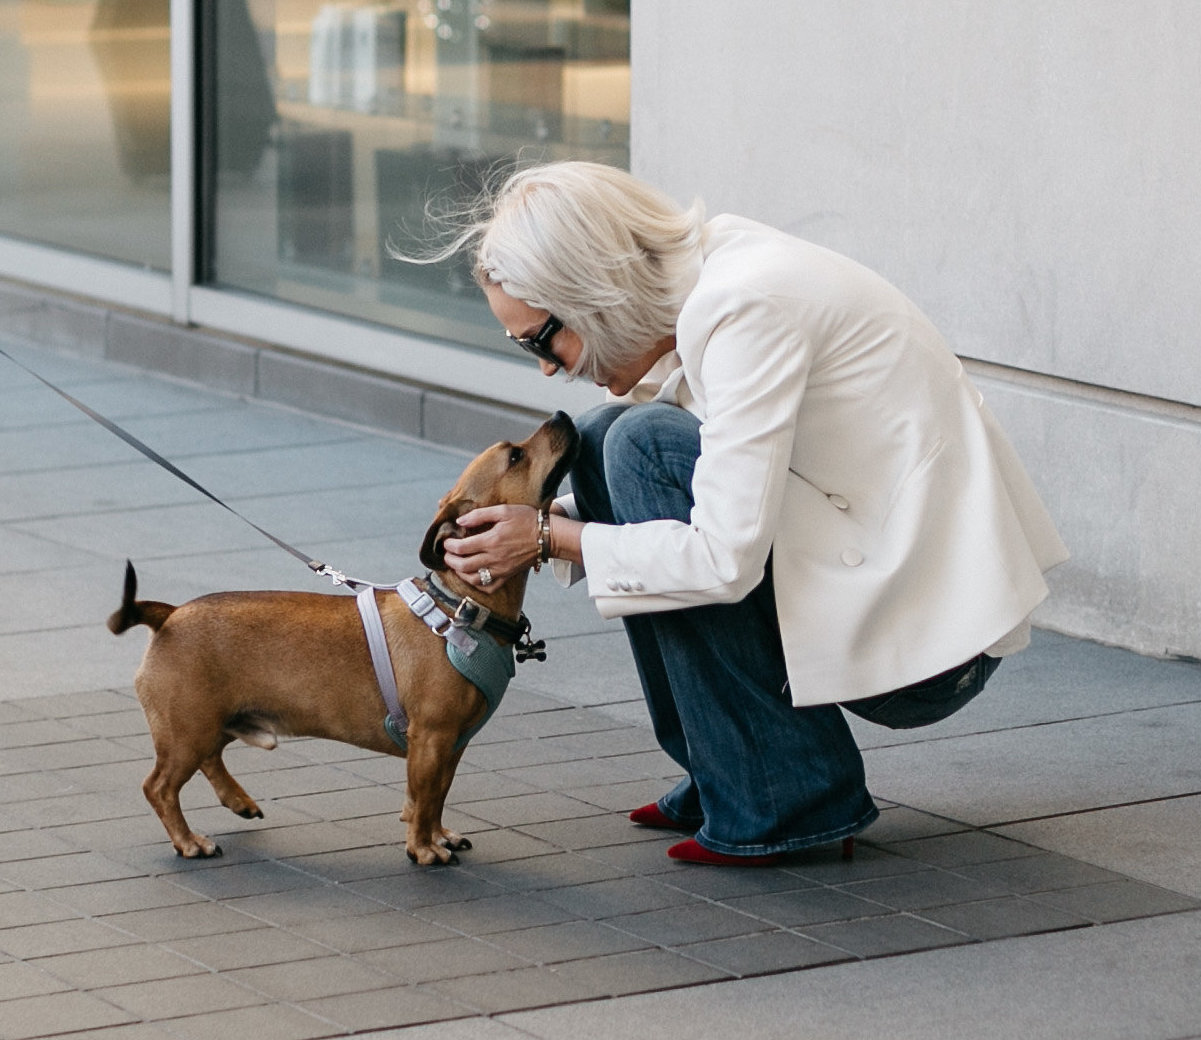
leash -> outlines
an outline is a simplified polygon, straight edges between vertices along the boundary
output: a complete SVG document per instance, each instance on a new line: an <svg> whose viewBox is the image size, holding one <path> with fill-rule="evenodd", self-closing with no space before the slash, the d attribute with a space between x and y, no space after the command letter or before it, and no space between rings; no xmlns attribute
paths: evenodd
<svg viewBox="0 0 1201 1040"><path fill-rule="evenodd" d="M132 434L45 378L0 347L0 354L16 365L98 424L150 460L200 493L261 534L283 550L302 562L317 575L330 578L335 586L345 585L352 590L366 586L383 587L374 583L352 578L303 552L244 516L164 457Z"/></svg>

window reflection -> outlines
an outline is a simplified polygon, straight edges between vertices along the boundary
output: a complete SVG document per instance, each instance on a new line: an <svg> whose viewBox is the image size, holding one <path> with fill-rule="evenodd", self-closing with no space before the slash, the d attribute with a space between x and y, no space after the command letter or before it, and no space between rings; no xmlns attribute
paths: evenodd
<svg viewBox="0 0 1201 1040"><path fill-rule="evenodd" d="M0 0L0 233L163 270L170 262L170 86L168 0L99 0L95 2L49 2L45 0Z"/></svg>
<svg viewBox="0 0 1201 1040"><path fill-rule="evenodd" d="M392 3L330 3L317 0L250 0L239 15L237 3L207 5L213 18L215 105L209 118L215 217L208 230L208 274L219 283L495 349L494 325L463 261L427 268L397 263L386 255L389 241L404 249L425 240L424 205L432 194L463 200L475 194L488 171L515 159L586 158L628 166L628 0L408 0ZM271 143L253 167L243 161L252 151L269 110ZM272 102L268 110L254 75L256 60L265 72Z"/></svg>

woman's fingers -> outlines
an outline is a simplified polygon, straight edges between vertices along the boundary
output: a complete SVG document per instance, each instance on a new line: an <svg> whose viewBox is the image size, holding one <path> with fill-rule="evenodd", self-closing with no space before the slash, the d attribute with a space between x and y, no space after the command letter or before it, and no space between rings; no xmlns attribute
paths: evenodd
<svg viewBox="0 0 1201 1040"><path fill-rule="evenodd" d="M475 509L456 519L458 524L470 533L460 538L447 538L443 544L446 563L464 580L478 587L493 591L514 574L528 566L537 552L537 510L527 506L500 505Z"/></svg>

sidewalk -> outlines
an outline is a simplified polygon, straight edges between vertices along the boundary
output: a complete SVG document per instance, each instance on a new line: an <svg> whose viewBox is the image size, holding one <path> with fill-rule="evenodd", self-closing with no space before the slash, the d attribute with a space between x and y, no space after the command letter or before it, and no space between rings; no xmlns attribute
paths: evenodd
<svg viewBox="0 0 1201 1040"><path fill-rule="evenodd" d="M563 592L545 575L532 579L525 609L550 659L522 664L498 715L468 747L451 793L447 823L473 840L457 867L417 869L403 855L403 762L321 740L287 740L274 753L231 745L229 767L264 808L265 820L244 821L219 806L202 777L184 789L188 818L225 848L220 860L180 861L139 790L153 755L131 684L146 634L111 637L102 622L118 603L125 558L137 563L142 596L178 602L219 588L331 589L256 532L159 469L0 357L0 1039L64 1035L119 1040L253 1035L258 1040L358 1035L405 1040L616 1038L1156 1038L1201 1038L1201 665L1153 660L1042 631L1031 649L1002 668L979 701L941 726L904 735L855 723L882 818L860 837L855 862L841 863L835 847L797 856L777 870L734 870L678 865L663 854L675 837L631 826L624 813L662 793L676 773L651 736L620 627L600 619L579 589ZM435 507L465 463L467 455L206 391L114 365L5 341L3 347L140 437L261 526L348 573L387 582L419 572L415 552Z"/></svg>

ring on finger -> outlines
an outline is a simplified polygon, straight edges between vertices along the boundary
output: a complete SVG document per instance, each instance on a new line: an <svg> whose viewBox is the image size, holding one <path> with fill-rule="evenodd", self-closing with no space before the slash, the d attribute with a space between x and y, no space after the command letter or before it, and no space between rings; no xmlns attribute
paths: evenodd
<svg viewBox="0 0 1201 1040"><path fill-rule="evenodd" d="M491 584L493 580L492 574L489 568L485 567L481 567L478 572L478 575L481 586L485 587Z"/></svg>

